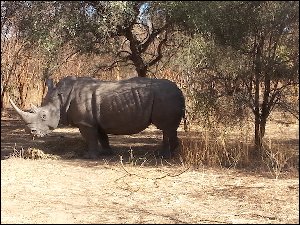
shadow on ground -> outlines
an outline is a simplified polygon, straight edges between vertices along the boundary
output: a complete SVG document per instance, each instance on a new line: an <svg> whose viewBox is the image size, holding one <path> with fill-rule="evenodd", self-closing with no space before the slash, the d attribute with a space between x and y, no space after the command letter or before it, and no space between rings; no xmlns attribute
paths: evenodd
<svg viewBox="0 0 300 225"><path fill-rule="evenodd" d="M147 129L137 134L131 135L109 135L110 143L115 154L111 156L104 156L96 160L89 160L83 159L83 155L87 148L87 146L78 129L69 127L63 128L59 128L52 133L45 137L32 140L31 136L25 132L25 124L19 119L17 114L13 110L7 109L3 114L1 118L1 160L7 159L12 153L31 148L32 149L38 149L47 154L53 154L65 159L76 161L89 162L92 166L96 161L111 162L120 162L121 158L125 163L129 162L138 165L156 165L160 163L161 159L155 156L155 151L160 149L162 140L162 133L160 130L152 129ZM179 160L175 158L170 161L175 164ZM72 157L65 157L66 155L70 155L71 152Z"/></svg>

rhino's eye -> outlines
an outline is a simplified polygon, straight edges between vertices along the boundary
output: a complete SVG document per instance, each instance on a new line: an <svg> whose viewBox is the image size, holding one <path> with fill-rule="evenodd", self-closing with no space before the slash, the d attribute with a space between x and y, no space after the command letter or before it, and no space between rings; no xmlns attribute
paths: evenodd
<svg viewBox="0 0 300 225"><path fill-rule="evenodd" d="M46 120L46 115L44 114L42 114L41 117L42 120Z"/></svg>

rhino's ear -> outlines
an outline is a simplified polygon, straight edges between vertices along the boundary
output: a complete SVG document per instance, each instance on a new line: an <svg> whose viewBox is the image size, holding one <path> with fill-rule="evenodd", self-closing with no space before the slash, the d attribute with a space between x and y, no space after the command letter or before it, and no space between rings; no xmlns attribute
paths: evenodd
<svg viewBox="0 0 300 225"><path fill-rule="evenodd" d="M40 114L41 119L44 121L48 120L47 119L47 114L43 109Z"/></svg>
<svg viewBox="0 0 300 225"><path fill-rule="evenodd" d="M48 92L49 92L54 89L54 84L52 79L48 78L47 78L45 82L47 87L48 87Z"/></svg>

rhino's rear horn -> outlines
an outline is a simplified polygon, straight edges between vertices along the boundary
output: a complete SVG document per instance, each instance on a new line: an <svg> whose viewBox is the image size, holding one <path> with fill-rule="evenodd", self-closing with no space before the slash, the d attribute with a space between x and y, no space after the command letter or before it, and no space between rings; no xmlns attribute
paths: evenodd
<svg viewBox="0 0 300 225"><path fill-rule="evenodd" d="M23 111L17 107L11 99L9 99L10 102L13 107L16 111L26 123L30 123L32 122L34 118L33 118L35 114L33 113L31 113Z"/></svg>
<svg viewBox="0 0 300 225"><path fill-rule="evenodd" d="M31 110L32 112L37 113L38 111L38 107L31 103L30 102Z"/></svg>

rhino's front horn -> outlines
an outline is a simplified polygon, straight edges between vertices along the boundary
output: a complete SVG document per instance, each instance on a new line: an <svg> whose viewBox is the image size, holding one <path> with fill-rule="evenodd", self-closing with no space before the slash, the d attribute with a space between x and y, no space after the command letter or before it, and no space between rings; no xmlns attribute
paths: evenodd
<svg viewBox="0 0 300 225"><path fill-rule="evenodd" d="M26 123L31 123L33 121L34 113L31 113L23 111L17 107L11 99L9 99L10 102L13 107L16 111Z"/></svg>

